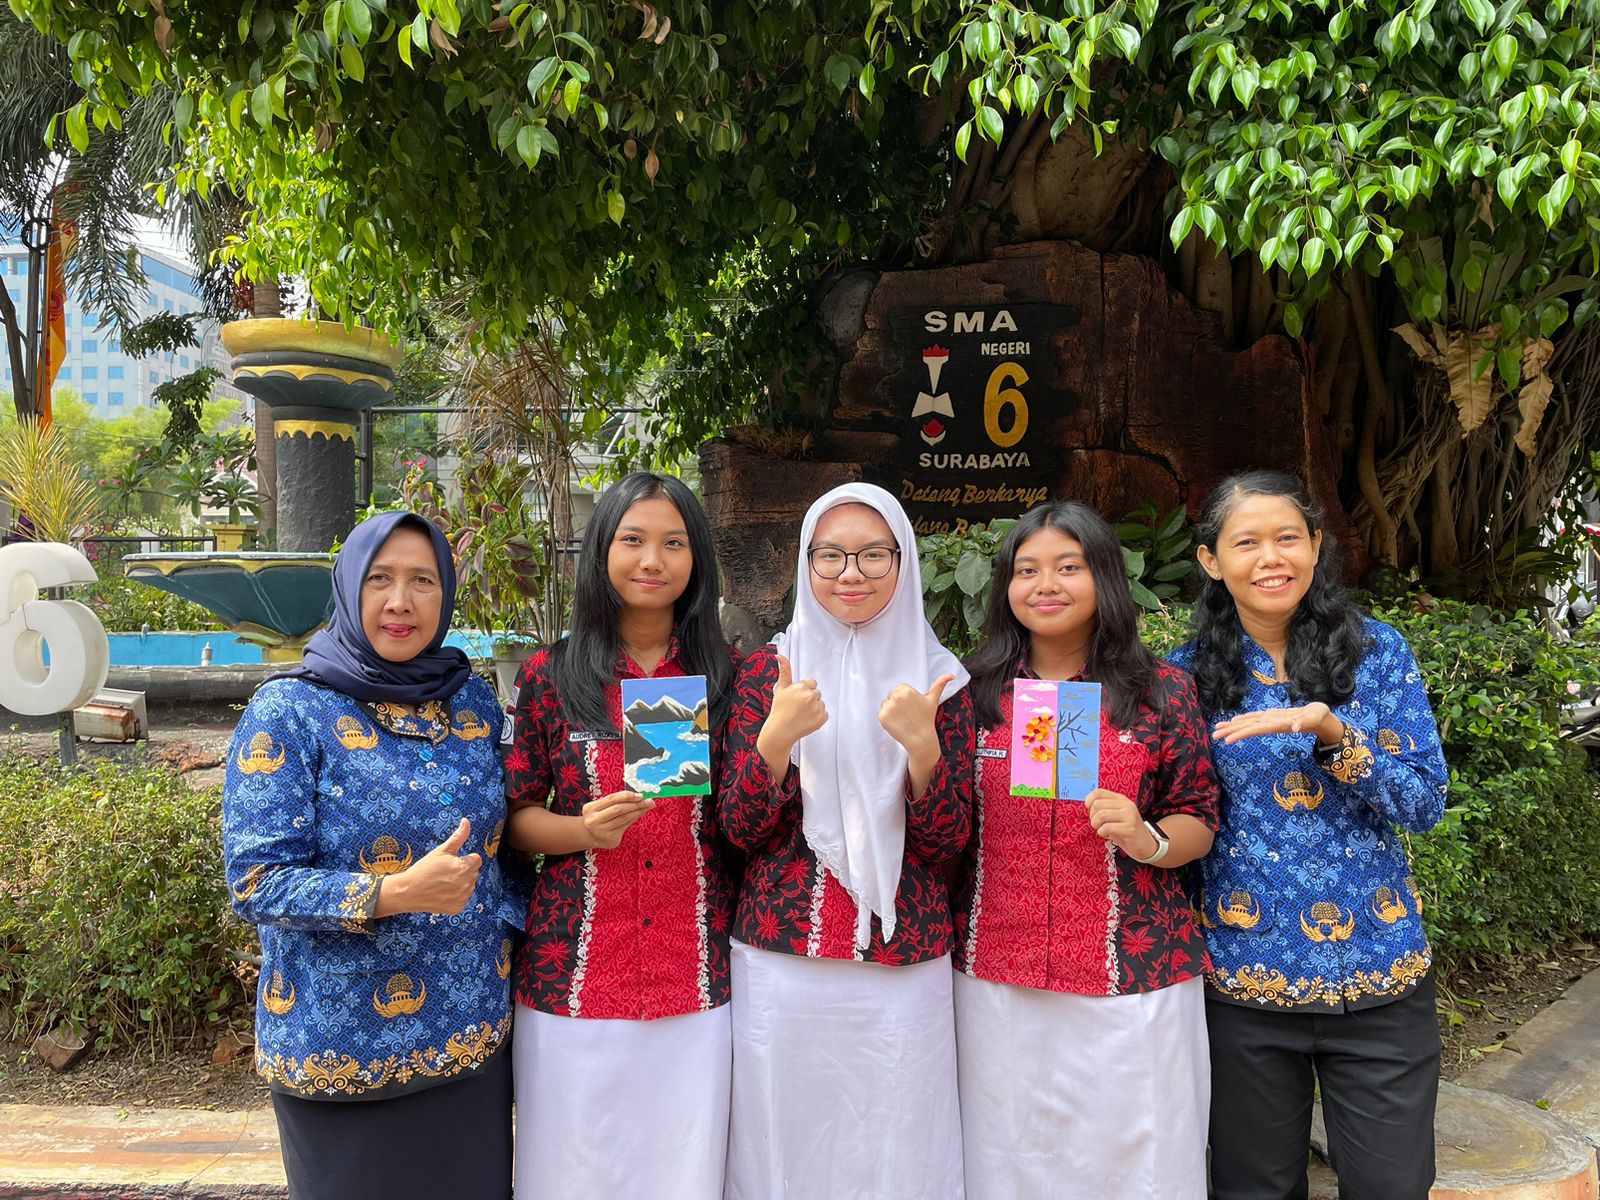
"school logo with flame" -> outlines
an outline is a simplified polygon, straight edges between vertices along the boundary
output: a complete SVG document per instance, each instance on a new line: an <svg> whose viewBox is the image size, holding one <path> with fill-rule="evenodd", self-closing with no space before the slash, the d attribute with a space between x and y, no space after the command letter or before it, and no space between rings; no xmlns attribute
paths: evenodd
<svg viewBox="0 0 1600 1200"><path fill-rule="evenodd" d="M947 425L939 418L953 419L953 407L949 395L938 391L940 376L949 356L949 350L936 344L924 350L922 356L929 375L928 389L919 393L913 406L912 419L921 423L919 432L922 439L929 446L937 446L947 436Z"/></svg>

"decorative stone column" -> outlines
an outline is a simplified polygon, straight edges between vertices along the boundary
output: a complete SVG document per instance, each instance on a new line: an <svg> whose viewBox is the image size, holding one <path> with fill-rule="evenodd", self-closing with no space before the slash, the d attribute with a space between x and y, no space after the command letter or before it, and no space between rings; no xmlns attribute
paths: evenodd
<svg viewBox="0 0 1600 1200"><path fill-rule="evenodd" d="M229 323L222 328L223 343L232 356L233 383L271 409L277 477L271 482L277 509L277 550L287 552L323 552L348 533L354 522L356 436L358 416L394 389L394 370L403 359L403 350L384 336L366 328L349 330L338 324L287 319L254 319Z"/></svg>

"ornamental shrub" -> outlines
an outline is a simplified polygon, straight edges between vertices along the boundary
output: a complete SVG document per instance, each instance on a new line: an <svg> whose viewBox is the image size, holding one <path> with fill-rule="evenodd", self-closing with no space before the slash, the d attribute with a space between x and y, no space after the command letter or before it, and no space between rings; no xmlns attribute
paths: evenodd
<svg viewBox="0 0 1600 1200"><path fill-rule="evenodd" d="M101 1045L167 1046L177 1037L200 1031L250 994L236 951L250 947L250 931L230 917L219 857L220 790L193 790L182 778L152 764L104 761L76 771L0 749L0 1029L27 1039L62 1020L93 1031Z"/></svg>
<svg viewBox="0 0 1600 1200"><path fill-rule="evenodd" d="M1593 865L1600 855L1600 782L1581 749L1561 737L1561 707L1600 686L1600 656L1591 635L1560 644L1530 613L1508 614L1457 602L1411 600L1374 610L1374 614L1402 631L1418 658L1439 723L1452 782L1444 821L1430 834L1409 839L1412 857L1428 903L1424 915L1437 948L1447 960L1541 950L1565 936L1600 932L1600 889L1593 884Z"/></svg>
<svg viewBox="0 0 1600 1200"><path fill-rule="evenodd" d="M189 600L122 576L105 573L94 585L70 592L69 597L87 605L97 614L107 632L139 632L145 626L154 631L223 631L225 627L214 614Z"/></svg>

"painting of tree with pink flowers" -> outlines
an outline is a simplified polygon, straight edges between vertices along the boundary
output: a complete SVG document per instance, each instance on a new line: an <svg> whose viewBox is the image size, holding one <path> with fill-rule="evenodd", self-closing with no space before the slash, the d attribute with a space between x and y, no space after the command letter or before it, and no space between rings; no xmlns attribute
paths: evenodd
<svg viewBox="0 0 1600 1200"><path fill-rule="evenodd" d="M1057 697L1056 684L1052 681L1017 679L1014 685L1011 761L1011 796L1051 798L1055 795Z"/></svg>

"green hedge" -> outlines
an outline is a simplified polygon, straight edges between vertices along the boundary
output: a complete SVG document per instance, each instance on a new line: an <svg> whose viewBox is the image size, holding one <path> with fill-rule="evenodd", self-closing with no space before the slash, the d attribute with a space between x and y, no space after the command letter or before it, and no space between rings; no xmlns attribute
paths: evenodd
<svg viewBox="0 0 1600 1200"><path fill-rule="evenodd" d="M192 790L182 778L157 765L105 761L75 772L29 759L14 751L0 751L0 1006L12 1037L31 1037L60 1019L93 1030L102 1045L166 1046L175 1037L199 1031L249 995L236 952L252 945L251 931L230 917L219 857L219 789Z"/></svg>
<svg viewBox="0 0 1600 1200"><path fill-rule="evenodd" d="M1374 611L1405 634L1421 666L1440 727L1452 782L1445 819L1432 833L1408 839L1429 905L1423 915L1444 958L1485 957L1543 949L1563 937L1600 931L1600 888L1593 883L1600 850L1600 782L1583 751L1560 737L1560 707L1573 698L1572 687L1589 694L1600 681L1600 652L1593 627L1569 644L1558 644L1529 613L1504 614L1457 602L1427 600L1426 605L1404 602Z"/></svg>

